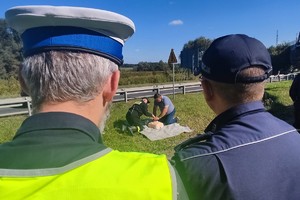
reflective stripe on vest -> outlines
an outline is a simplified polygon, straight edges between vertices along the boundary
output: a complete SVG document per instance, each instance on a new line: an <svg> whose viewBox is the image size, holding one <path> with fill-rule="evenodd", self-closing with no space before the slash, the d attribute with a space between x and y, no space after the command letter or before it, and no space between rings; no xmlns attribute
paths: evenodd
<svg viewBox="0 0 300 200"><path fill-rule="evenodd" d="M59 174L51 174L62 170L61 168L49 169L23 170L0 169L0 199L10 200L13 199L49 199L53 200L58 199L106 199L110 200L115 199L176 199L176 179L171 167L170 167L165 155L157 155L145 153L125 152L121 152L113 150L103 155L103 152L93 155L93 160ZM64 168L67 169L66 165Z"/></svg>

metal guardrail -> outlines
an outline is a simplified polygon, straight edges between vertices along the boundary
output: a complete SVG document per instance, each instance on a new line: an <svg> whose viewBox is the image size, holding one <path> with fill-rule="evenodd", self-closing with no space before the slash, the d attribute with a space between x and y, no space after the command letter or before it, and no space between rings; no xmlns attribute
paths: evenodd
<svg viewBox="0 0 300 200"><path fill-rule="evenodd" d="M17 109L13 110L13 109L9 112L4 113L0 113L0 117L9 116L14 115L27 114L30 116L32 112L31 109L31 98L29 97L19 97L17 98L12 98L0 99L0 109L3 108L15 108L24 107L24 105L28 108L26 109Z"/></svg>
<svg viewBox="0 0 300 200"><path fill-rule="evenodd" d="M182 83L174 84L174 90L173 89L173 84L159 85L141 87L137 87L118 89L114 98L113 102L125 101L126 102L131 99L146 97L153 97L153 94L160 93L166 95L173 94L173 91L177 94L181 93L182 94L194 92L198 92L203 91L201 87L200 82L195 82L191 83ZM13 115L26 114L31 115L31 97L17 97L19 98L14 98L0 99L0 117ZM285 75L281 74L275 75L270 76L267 82L275 82L289 80L293 80L297 73L292 73ZM14 108L22 106L22 104L24 108L24 104L26 104L27 109L19 109L10 111L6 113L1 113L1 108Z"/></svg>
<svg viewBox="0 0 300 200"><path fill-rule="evenodd" d="M292 73L284 75L285 74L272 75L269 77L268 82L274 82L288 80L293 80L298 73L298 72L296 73Z"/></svg>
<svg viewBox="0 0 300 200"><path fill-rule="evenodd" d="M173 94L173 88L173 84L169 84L167 85L156 85L152 86L138 87L118 89L114 97L113 102L125 101L126 102L131 99L146 97L153 97L153 94L158 92L165 95L169 94ZM30 116L32 112L31 109L31 97L18 97L16 98L12 98L0 99L0 117L15 115L26 114ZM184 94L188 92L197 92L202 90L199 81L195 83L184 83L174 84L174 88L176 88L175 92L176 94L180 93ZM16 109L11 109L5 113L1 112L1 108L3 111L3 108L14 108Z"/></svg>
<svg viewBox="0 0 300 200"><path fill-rule="evenodd" d="M165 95L172 94L173 94L173 84L168 84L164 85L159 85L140 87L126 88L122 89L118 89L115 96L113 100L114 102L119 101L123 101L127 102L128 100L133 99L145 97L152 97L156 93L160 93ZM202 91L201 85L200 82L195 82L193 83L184 83L174 84L175 91L174 89L175 94L183 93L182 94L193 92L197 92Z"/></svg>

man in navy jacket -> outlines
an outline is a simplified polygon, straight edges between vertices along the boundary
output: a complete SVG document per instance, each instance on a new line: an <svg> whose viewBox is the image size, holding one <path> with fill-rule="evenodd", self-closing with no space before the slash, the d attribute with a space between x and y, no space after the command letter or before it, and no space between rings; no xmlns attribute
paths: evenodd
<svg viewBox="0 0 300 200"><path fill-rule="evenodd" d="M293 124L296 129L300 129L300 74L297 74L290 88L289 93L290 97L293 101L294 111L294 122Z"/></svg>
<svg viewBox="0 0 300 200"><path fill-rule="evenodd" d="M201 68L202 77L201 81L205 99L209 107L214 111L217 116L208 126L203 134L184 142L176 147L172 161L180 174L191 199L227 200L232 199L260 200L281 199L300 199L300 192L298 188L300 184L300 136L294 127L268 113L261 102L264 92L264 80L268 78L272 69L270 56L264 45L259 41L245 35L237 34L224 36L216 39L206 51L202 57L203 64Z"/></svg>

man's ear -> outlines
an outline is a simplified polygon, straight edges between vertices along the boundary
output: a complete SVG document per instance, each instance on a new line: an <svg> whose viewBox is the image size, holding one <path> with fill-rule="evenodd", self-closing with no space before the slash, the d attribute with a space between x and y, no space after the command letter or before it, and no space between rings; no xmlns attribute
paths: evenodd
<svg viewBox="0 0 300 200"><path fill-rule="evenodd" d="M213 88L211 84L208 80L203 80L202 82L202 86L205 99L207 102L211 101L214 96L214 92Z"/></svg>
<svg viewBox="0 0 300 200"><path fill-rule="evenodd" d="M119 80L120 76L120 72L121 71L117 70L112 73L112 74L108 79L105 85L104 85L102 94L103 98L103 105L105 105L107 103L111 102L114 96L115 95L118 88Z"/></svg>

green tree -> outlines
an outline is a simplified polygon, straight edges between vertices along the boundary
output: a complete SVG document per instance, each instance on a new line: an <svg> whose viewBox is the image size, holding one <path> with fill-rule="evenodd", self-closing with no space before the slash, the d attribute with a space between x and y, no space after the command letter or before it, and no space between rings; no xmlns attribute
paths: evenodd
<svg viewBox="0 0 300 200"><path fill-rule="evenodd" d="M210 45L212 41L212 40L209 39L202 36L192 41L187 42L189 43L184 44L183 48L180 54L180 59L181 67L184 68L188 69L190 71L194 72L195 74L199 72L200 67L202 63L202 57L203 53Z"/></svg>
<svg viewBox="0 0 300 200"><path fill-rule="evenodd" d="M285 42L275 46L271 46L268 48L269 54L270 52L272 62L273 70L273 74L284 73L290 73L293 69L292 65L291 64L291 43Z"/></svg>
<svg viewBox="0 0 300 200"><path fill-rule="evenodd" d="M212 40L209 39L202 36L192 41L187 42L189 43L184 44L183 50L190 49L198 49L200 51L204 51L208 48L212 41Z"/></svg>
<svg viewBox="0 0 300 200"><path fill-rule="evenodd" d="M0 54L0 78L16 77L17 77L18 69L20 65L22 60L22 56L20 52L22 44L21 45L21 40L17 32L9 28L8 27L5 20L4 19L0 19L0 47L1 45Z"/></svg>
<svg viewBox="0 0 300 200"><path fill-rule="evenodd" d="M276 55L278 55L288 48L291 44L287 42L285 42L280 44L279 44L275 46L273 46L273 45L268 48L269 53L273 56Z"/></svg>

